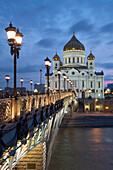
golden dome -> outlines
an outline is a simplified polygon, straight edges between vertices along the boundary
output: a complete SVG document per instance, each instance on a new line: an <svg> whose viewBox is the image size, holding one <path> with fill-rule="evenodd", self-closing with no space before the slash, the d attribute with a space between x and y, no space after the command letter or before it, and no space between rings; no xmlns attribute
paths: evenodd
<svg viewBox="0 0 113 170"><path fill-rule="evenodd" d="M64 46L63 51L72 50L81 50L85 51L85 48L83 44L75 37L75 33L73 31L73 36L69 42Z"/></svg>

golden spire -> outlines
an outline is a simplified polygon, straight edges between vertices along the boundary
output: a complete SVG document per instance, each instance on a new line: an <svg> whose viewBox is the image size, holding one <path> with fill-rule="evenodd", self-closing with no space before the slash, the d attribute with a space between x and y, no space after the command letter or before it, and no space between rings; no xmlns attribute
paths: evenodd
<svg viewBox="0 0 113 170"><path fill-rule="evenodd" d="M57 53L57 47L56 49L56 55Z"/></svg>
<svg viewBox="0 0 113 170"><path fill-rule="evenodd" d="M75 32L73 32L73 35L75 35Z"/></svg>
<svg viewBox="0 0 113 170"><path fill-rule="evenodd" d="M92 48L90 48L90 54L92 54Z"/></svg>

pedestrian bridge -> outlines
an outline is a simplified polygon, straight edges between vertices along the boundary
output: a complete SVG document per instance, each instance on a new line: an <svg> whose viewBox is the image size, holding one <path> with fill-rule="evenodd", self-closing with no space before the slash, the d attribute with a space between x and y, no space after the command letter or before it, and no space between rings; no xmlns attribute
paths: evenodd
<svg viewBox="0 0 113 170"><path fill-rule="evenodd" d="M77 103L77 100L73 92L65 92L60 94L60 100L58 100L58 93L49 95L45 95L47 94L40 95L24 96L16 98L2 99L0 102L0 139L0 169L2 170L21 169L19 170L30 169L40 169L47 170L51 156L51 152L56 134L57 134L58 128L60 124L68 106L70 104L74 101ZM20 161L23 160L25 161Z"/></svg>

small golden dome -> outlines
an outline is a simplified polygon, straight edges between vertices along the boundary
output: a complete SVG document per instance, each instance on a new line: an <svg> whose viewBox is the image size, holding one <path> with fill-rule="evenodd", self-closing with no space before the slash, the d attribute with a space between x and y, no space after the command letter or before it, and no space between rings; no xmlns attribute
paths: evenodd
<svg viewBox="0 0 113 170"><path fill-rule="evenodd" d="M53 61L60 61L60 57L58 56L57 51L54 57L53 56Z"/></svg>
<svg viewBox="0 0 113 170"><path fill-rule="evenodd" d="M87 58L87 60L95 60L95 56L91 53L93 52L91 50L90 53Z"/></svg>

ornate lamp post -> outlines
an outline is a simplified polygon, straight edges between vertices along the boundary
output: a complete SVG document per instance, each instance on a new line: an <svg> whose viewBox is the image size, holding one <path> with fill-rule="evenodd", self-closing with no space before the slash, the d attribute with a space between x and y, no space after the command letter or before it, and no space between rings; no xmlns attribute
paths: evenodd
<svg viewBox="0 0 113 170"><path fill-rule="evenodd" d="M20 79L21 85L21 89L23 86L23 80L24 82L23 78Z"/></svg>
<svg viewBox="0 0 113 170"><path fill-rule="evenodd" d="M44 59L45 63L45 64L47 72L47 90L48 100L48 104L49 102L49 71L51 66L51 62L49 58L47 56L45 60Z"/></svg>
<svg viewBox="0 0 113 170"><path fill-rule="evenodd" d="M19 59L19 50L21 49L22 37L23 37L22 33L19 32L19 30L12 26L12 22L11 24L10 22L9 27L5 28L6 32L7 32L8 42L8 43L11 48L11 52L10 50L11 55L14 55L14 96L16 96L16 59Z"/></svg>
<svg viewBox="0 0 113 170"><path fill-rule="evenodd" d="M34 81L30 80L31 88L31 93L32 91L32 86L33 82Z"/></svg>
<svg viewBox="0 0 113 170"><path fill-rule="evenodd" d="M42 69L40 69L40 84L42 84Z"/></svg>
<svg viewBox="0 0 113 170"><path fill-rule="evenodd" d="M7 84L7 88L8 90L8 85L10 77L11 76L7 75L5 77Z"/></svg>
<svg viewBox="0 0 113 170"><path fill-rule="evenodd" d="M61 70L59 68L57 71L59 84L59 91L58 100L60 100L60 82Z"/></svg>
<svg viewBox="0 0 113 170"><path fill-rule="evenodd" d="M39 93L39 82L37 82L37 89Z"/></svg>
<svg viewBox="0 0 113 170"><path fill-rule="evenodd" d="M39 82L37 82L37 86L39 86Z"/></svg>
<svg viewBox="0 0 113 170"><path fill-rule="evenodd" d="M68 88L69 78L67 78L67 90L68 92Z"/></svg>
<svg viewBox="0 0 113 170"><path fill-rule="evenodd" d="M65 90L65 84L67 77L64 73L63 75L64 81L64 92Z"/></svg>
<svg viewBox="0 0 113 170"><path fill-rule="evenodd" d="M73 85L72 80L70 84L71 84L71 90L73 88L72 85Z"/></svg>
<svg viewBox="0 0 113 170"><path fill-rule="evenodd" d="M21 94L22 96L22 92L23 82L24 81L22 77L20 80L21 84Z"/></svg>

